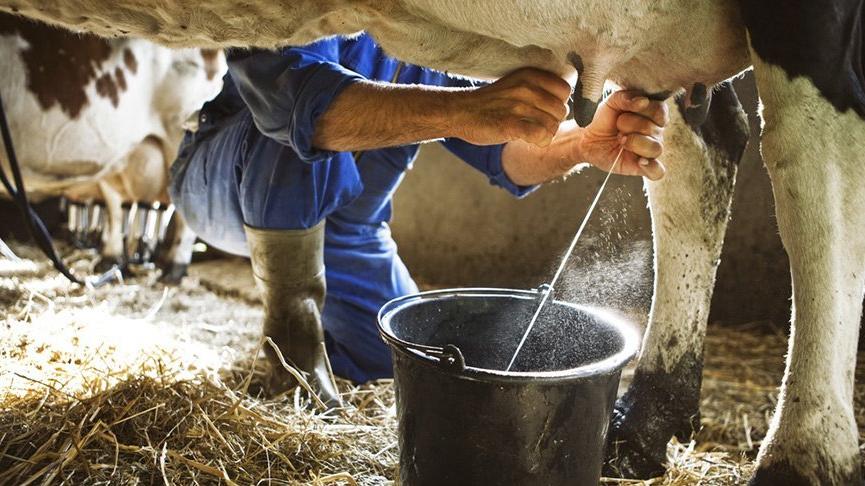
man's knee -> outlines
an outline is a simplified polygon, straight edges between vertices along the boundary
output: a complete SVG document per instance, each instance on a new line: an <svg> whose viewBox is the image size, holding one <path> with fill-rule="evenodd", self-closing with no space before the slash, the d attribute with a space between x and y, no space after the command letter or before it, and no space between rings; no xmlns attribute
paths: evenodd
<svg viewBox="0 0 865 486"><path fill-rule="evenodd" d="M245 223L255 227L273 229L308 229L318 224L336 210L348 204L358 196L363 188L355 163L345 154L337 154L329 158L313 162L304 161L289 147L263 136L251 136L248 146L237 169L239 173L239 198Z"/></svg>

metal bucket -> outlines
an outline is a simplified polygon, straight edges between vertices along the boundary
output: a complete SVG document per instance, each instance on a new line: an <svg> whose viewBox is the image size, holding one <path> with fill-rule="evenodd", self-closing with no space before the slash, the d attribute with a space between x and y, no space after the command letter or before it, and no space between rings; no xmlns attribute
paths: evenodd
<svg viewBox="0 0 865 486"><path fill-rule="evenodd" d="M622 369L638 350L637 330L610 311L556 301L549 301L510 372L504 371L538 303L540 292L502 289L457 289L422 293L399 298L387 303L378 314L381 334L392 350L397 401L401 484L409 486L430 485L598 485L607 429Z"/></svg>

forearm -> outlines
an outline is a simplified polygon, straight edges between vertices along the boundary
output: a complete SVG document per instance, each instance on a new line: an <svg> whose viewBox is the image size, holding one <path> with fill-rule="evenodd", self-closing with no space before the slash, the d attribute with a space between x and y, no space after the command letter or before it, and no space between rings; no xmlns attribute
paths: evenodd
<svg viewBox="0 0 865 486"><path fill-rule="evenodd" d="M410 85L399 85L370 82L357 82L346 88L337 96L316 122L313 140L313 145L320 149L335 151L348 151L367 150L415 143L453 136L451 117L453 99L463 89Z"/></svg>
<svg viewBox="0 0 865 486"><path fill-rule="evenodd" d="M522 186L541 184L566 175L574 170L575 166L581 159L578 149L582 130L572 119L560 124L560 129L550 145L542 147L519 140L510 141L505 146L502 152L502 168L512 182Z"/></svg>

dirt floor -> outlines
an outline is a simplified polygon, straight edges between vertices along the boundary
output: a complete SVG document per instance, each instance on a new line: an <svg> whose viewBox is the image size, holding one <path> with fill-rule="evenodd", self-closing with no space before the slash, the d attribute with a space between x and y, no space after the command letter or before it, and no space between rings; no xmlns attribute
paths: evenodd
<svg viewBox="0 0 865 486"><path fill-rule="evenodd" d="M274 399L263 399L259 393L262 364L255 351L261 343L258 325L261 316L247 263L242 260L218 260L196 264L179 288L160 285L151 271L117 284L92 290L70 285L41 260L31 247L12 246L23 260L0 259L0 484L391 484L398 470L393 397L388 381L358 387L339 383L350 406L339 413L316 411L300 390ZM767 333L765 323L734 327L709 326L703 388L702 429L690 444L670 443L668 454L671 467L664 477L649 481L604 480L606 484L723 485L744 483L774 405L786 347L784 332ZM93 254L80 251L70 258L81 272L93 263ZM865 423L863 394L856 392L859 424Z"/></svg>

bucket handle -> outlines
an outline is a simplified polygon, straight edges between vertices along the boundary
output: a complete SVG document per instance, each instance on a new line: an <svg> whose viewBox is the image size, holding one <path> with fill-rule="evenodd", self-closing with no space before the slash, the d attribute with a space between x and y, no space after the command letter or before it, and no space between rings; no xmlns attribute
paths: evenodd
<svg viewBox="0 0 865 486"><path fill-rule="evenodd" d="M461 371L465 369L465 360L459 348L452 344L448 344L439 349L441 354L438 357L440 366L457 371Z"/></svg>
<svg viewBox="0 0 865 486"><path fill-rule="evenodd" d="M388 333L383 332L381 336L393 346L425 355L438 361L438 365L449 370L460 371L465 370L465 360L459 348L451 343L440 347L411 343Z"/></svg>

